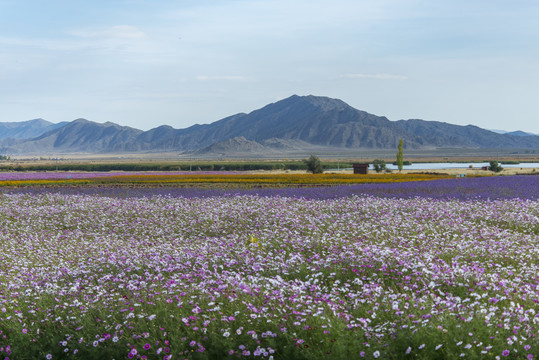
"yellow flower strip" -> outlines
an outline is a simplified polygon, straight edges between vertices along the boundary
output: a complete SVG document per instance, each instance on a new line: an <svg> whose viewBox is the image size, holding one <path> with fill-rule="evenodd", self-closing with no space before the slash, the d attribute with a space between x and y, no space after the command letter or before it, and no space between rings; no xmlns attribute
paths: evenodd
<svg viewBox="0 0 539 360"><path fill-rule="evenodd" d="M41 180L35 179L28 179L24 180L6 180L0 181L0 187L7 186L40 186L63 185L81 185L90 184L93 182L88 179L71 179L67 180L53 179Z"/></svg>
<svg viewBox="0 0 539 360"><path fill-rule="evenodd" d="M266 184L270 185L295 184L303 184L307 185L314 184L330 185L335 184L378 183L413 181L421 181L450 178L450 176L443 175L421 174L380 174L364 175L342 174L230 174L203 174L201 175L125 175L92 179L93 181L101 183L127 183L188 184L214 183Z"/></svg>
<svg viewBox="0 0 539 360"><path fill-rule="evenodd" d="M145 175L122 175L106 177L99 177L88 179L54 179L42 180L34 179L0 181L0 186L29 186L96 185L101 184L116 185L129 184L152 185L167 185L225 184L278 186L287 185L328 185L370 183L380 183L414 181L424 181L448 178L452 176L427 174L373 174L365 175L343 174L231 174L157 175L153 174Z"/></svg>

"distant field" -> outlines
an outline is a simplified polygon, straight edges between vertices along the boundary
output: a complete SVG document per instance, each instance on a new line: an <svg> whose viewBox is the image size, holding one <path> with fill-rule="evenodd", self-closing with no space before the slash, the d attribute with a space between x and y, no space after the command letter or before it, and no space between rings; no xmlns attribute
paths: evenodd
<svg viewBox="0 0 539 360"><path fill-rule="evenodd" d="M173 153L156 153L154 154L125 154L93 155L89 154L69 155L57 155L50 157L16 157L11 161L0 161L0 171L148 171L243 171L264 170L269 171L306 170L303 160L311 154L303 154L295 156L288 156L284 154L275 158L259 158L237 157L233 158L219 157L198 157ZM539 154L514 151L455 149L445 149L444 151L438 150L427 151L423 150L405 150L405 160L415 163L424 162L483 162L493 160L516 162L539 162ZM325 169L351 168L352 163L371 162L375 159L382 159L389 163L395 161L396 150L353 150L341 153L315 154L319 156Z"/></svg>

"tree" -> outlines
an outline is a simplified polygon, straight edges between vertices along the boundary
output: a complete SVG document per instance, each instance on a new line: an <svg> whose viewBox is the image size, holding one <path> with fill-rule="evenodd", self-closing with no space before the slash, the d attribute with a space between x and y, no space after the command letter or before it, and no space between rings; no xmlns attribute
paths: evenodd
<svg viewBox="0 0 539 360"><path fill-rule="evenodd" d="M375 159L373 162L373 166L375 171L378 173L382 171L386 170L386 164L384 160L379 159Z"/></svg>
<svg viewBox="0 0 539 360"><path fill-rule="evenodd" d="M503 168L496 160L491 160L490 163L489 170L495 172L500 172L504 169Z"/></svg>
<svg viewBox="0 0 539 360"><path fill-rule="evenodd" d="M402 171L403 167L403 139L401 138L399 142L397 156L397 160L396 160L399 171L399 172Z"/></svg>
<svg viewBox="0 0 539 360"><path fill-rule="evenodd" d="M309 159L303 160L307 167L307 170L312 173L315 174L319 173L323 173L323 169L319 158L313 155L311 155Z"/></svg>

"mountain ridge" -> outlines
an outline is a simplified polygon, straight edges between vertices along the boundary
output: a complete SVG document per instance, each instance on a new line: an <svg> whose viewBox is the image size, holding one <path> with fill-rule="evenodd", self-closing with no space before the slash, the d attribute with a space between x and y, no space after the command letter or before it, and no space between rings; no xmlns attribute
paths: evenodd
<svg viewBox="0 0 539 360"><path fill-rule="evenodd" d="M19 122L0 122L0 139L25 139L35 137L40 135L45 132L60 128L67 124L67 122L55 123L50 122L40 118Z"/></svg>
<svg viewBox="0 0 539 360"><path fill-rule="evenodd" d="M478 148L539 149L539 136L531 135L523 136L520 131L513 134L501 134L472 125L463 126L440 122L415 119L392 121L383 116L378 116L352 107L339 99L311 95L305 96L293 95L287 98L264 106L249 113L238 113L208 124L196 124L183 129L176 129L166 124L146 131L110 122L102 124L83 119L77 119L71 122L58 124L51 128L52 124L42 119L33 120L33 126L42 130L40 135L29 138L12 138L0 137L0 152L5 153L106 153L139 152L157 152L161 151L239 153L243 151L251 153L275 151L287 149L313 146L329 148L364 149L395 149L400 138L404 139L405 147L411 149L454 148ZM13 123L0 123L0 127L7 124L13 128Z"/></svg>

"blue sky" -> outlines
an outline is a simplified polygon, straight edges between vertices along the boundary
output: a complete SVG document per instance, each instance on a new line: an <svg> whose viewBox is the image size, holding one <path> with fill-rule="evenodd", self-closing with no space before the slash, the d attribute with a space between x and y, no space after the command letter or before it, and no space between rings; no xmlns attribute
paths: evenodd
<svg viewBox="0 0 539 360"><path fill-rule="evenodd" d="M539 3L535 0L330 0L224 0L220 1L108 0L0 0L0 121L23 121L40 117L52 122L69 121L81 117L98 122L110 121L146 130L164 124L181 129L197 123L209 123L239 112L248 112L292 95L317 95L339 98L356 108L394 120L416 118L466 125L471 124L490 129L521 130L539 133L539 22Z"/></svg>

